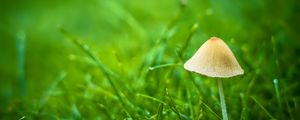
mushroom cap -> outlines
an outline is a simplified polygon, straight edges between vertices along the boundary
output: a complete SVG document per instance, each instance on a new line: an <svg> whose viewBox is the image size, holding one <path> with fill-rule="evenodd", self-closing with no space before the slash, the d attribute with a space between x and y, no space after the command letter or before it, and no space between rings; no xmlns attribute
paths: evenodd
<svg viewBox="0 0 300 120"><path fill-rule="evenodd" d="M189 71L195 72L204 75L211 77L226 78L241 75L245 72L243 70L240 66L234 55L230 49L222 39L215 37L211 37L210 39L205 42L189 60L184 64L184 68Z"/></svg>

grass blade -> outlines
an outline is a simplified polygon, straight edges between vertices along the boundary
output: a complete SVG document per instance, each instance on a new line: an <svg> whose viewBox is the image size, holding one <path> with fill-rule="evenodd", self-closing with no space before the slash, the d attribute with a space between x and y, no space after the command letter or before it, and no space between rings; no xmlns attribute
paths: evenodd
<svg viewBox="0 0 300 120"><path fill-rule="evenodd" d="M162 104L167 105L167 103L163 102L163 101L158 99L154 97L149 96L147 95L138 93L137 96L138 96L150 99L154 101L158 102Z"/></svg>
<svg viewBox="0 0 300 120"><path fill-rule="evenodd" d="M73 118L77 119L81 119L81 114L76 105L77 104L73 104L71 108L71 113L72 111Z"/></svg>
<svg viewBox="0 0 300 120"><path fill-rule="evenodd" d="M19 31L16 35L16 41L17 57L17 61L18 75L19 91L20 96L21 100L22 100L25 95L26 91L26 87L25 72L26 72L25 69L25 61L26 63L25 59L26 41L26 35L24 31Z"/></svg>
<svg viewBox="0 0 300 120"><path fill-rule="evenodd" d="M240 93L240 95L242 103L242 109L240 117L240 120L246 120L247 118L247 117L248 113L247 115L248 110L246 105L246 101L247 99L245 97L244 93Z"/></svg>
<svg viewBox="0 0 300 120"><path fill-rule="evenodd" d="M163 112L164 104L162 102L159 106L157 114L157 120L163 120Z"/></svg>
<svg viewBox="0 0 300 120"><path fill-rule="evenodd" d="M166 63L168 64L156 65L158 66L149 67L149 70L153 70L166 67L175 66L179 66L182 64L170 63Z"/></svg>
<svg viewBox="0 0 300 120"><path fill-rule="evenodd" d="M223 120L222 119L217 113L212 110L212 108L211 108L204 102L200 99L201 104L209 111L215 115L219 120Z"/></svg>
<svg viewBox="0 0 300 120"><path fill-rule="evenodd" d="M273 82L275 91L276 97L280 110L282 109L281 99L279 91L279 85L278 81L279 83L278 79L274 79Z"/></svg>
<svg viewBox="0 0 300 120"><path fill-rule="evenodd" d="M103 104L98 104L98 105L104 112L104 113L108 119L112 120L113 119L109 113L109 112Z"/></svg>
<svg viewBox="0 0 300 120"><path fill-rule="evenodd" d="M67 74L66 72L61 72L58 76L50 86L49 88L44 95L40 101L38 108L38 110L42 109L43 107L47 102L49 98L53 92L57 87L61 81L62 81L66 78Z"/></svg>
<svg viewBox="0 0 300 120"><path fill-rule="evenodd" d="M197 30L199 25L197 24L199 23L195 23L195 25L194 23L190 30L189 34L184 43L180 50L178 51L178 55L182 57L183 52L185 51L188 45L189 44L192 37Z"/></svg>
<svg viewBox="0 0 300 120"><path fill-rule="evenodd" d="M168 104L171 109L174 113L176 113L177 116L179 120L183 119L181 117L181 115L175 104L173 100L169 95L168 97L168 102L169 100Z"/></svg>
<svg viewBox="0 0 300 120"><path fill-rule="evenodd" d="M275 119L266 109L255 97L251 96L251 97L254 101L266 114L273 120Z"/></svg>

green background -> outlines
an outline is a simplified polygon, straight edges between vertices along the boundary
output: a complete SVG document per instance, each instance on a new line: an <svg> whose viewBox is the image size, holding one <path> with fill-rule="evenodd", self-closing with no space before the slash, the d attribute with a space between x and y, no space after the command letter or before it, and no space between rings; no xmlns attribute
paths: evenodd
<svg viewBox="0 0 300 120"><path fill-rule="evenodd" d="M218 0L185 0L152 0L47 0L43 1L31 0L1 0L0 7L0 76L1 80L0 89L0 119L222 119L216 79L210 78L183 70L183 65L206 40L213 36L221 37L232 50L244 71L244 75L223 80L225 96L229 118L235 119L300 119L299 92L300 44L299 40L300 26L300 3L296 0L249 0L245 1L231 0L226 1Z"/></svg>

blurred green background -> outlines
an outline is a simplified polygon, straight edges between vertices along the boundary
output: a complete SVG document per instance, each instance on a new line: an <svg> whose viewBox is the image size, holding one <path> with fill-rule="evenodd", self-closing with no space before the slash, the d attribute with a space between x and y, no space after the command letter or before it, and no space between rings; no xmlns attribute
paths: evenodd
<svg viewBox="0 0 300 120"><path fill-rule="evenodd" d="M246 1L230 0L226 1L218 0L69 0L63 1L57 0L0 0L0 76L1 80L0 89L0 119L143 119L222 119L216 80L183 70L183 63L208 39L213 36L220 37L229 45L245 72L245 75L223 80L225 96L229 118L234 120L273 119L300 119L299 111L300 93L299 83L300 53L299 35L300 31L300 3L296 0L250 0Z"/></svg>

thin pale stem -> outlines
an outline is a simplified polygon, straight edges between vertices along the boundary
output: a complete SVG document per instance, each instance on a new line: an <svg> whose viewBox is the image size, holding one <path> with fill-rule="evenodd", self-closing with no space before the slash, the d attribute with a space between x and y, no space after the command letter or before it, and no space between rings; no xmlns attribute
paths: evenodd
<svg viewBox="0 0 300 120"><path fill-rule="evenodd" d="M26 89L26 71L25 67L26 61L26 35L24 31L21 31L17 33L16 38L16 42L17 58L17 63L18 73L19 91L20 95L20 99L23 100L25 95Z"/></svg>
<svg viewBox="0 0 300 120"><path fill-rule="evenodd" d="M220 99L221 104L222 114L223 120L228 120L228 117L227 112L225 99L223 90L222 81L223 80L218 79L218 84Z"/></svg>

